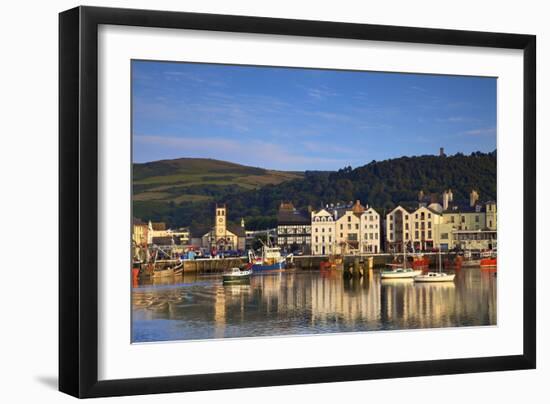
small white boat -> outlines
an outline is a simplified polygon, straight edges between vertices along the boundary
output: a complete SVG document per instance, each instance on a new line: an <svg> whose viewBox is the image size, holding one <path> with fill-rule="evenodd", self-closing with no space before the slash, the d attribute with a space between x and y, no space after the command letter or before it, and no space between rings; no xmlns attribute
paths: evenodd
<svg viewBox="0 0 550 404"><path fill-rule="evenodd" d="M429 272L425 274L421 274L413 278L415 282L450 282L454 281L455 274L448 274L441 271L442 264L441 261L441 250L439 247L439 252L438 256L439 260L439 272Z"/></svg>
<svg viewBox="0 0 550 404"><path fill-rule="evenodd" d="M380 276L381 274L381 279L389 279L410 278L414 278L422 273L422 270L415 270L411 268L398 268L396 269L381 271Z"/></svg>
<svg viewBox="0 0 550 404"><path fill-rule="evenodd" d="M450 274L439 272L428 272L428 273L416 276L414 279L415 282L449 282L454 281L455 275L456 274Z"/></svg>
<svg viewBox="0 0 550 404"><path fill-rule="evenodd" d="M240 268L235 267L230 270L224 273L223 276L223 282L226 283L235 283L247 281L250 279L250 275L253 273L252 269L241 270Z"/></svg>
<svg viewBox="0 0 550 404"><path fill-rule="evenodd" d="M414 278L422 273L422 269L407 268L406 247L407 246L403 245L403 264L387 264L393 269L385 270L380 272L381 279L393 279Z"/></svg>

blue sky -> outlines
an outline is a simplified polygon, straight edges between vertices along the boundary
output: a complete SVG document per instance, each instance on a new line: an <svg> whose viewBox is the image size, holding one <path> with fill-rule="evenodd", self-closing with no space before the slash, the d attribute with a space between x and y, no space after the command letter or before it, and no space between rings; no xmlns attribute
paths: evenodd
<svg viewBox="0 0 550 404"><path fill-rule="evenodd" d="M284 170L334 170L350 165L355 168L371 161L411 155L436 154L442 146L448 154L493 151L496 147L496 79L492 78L279 68L141 61L132 61L133 131L133 162L144 162L185 157L213 158L264 168Z"/></svg>

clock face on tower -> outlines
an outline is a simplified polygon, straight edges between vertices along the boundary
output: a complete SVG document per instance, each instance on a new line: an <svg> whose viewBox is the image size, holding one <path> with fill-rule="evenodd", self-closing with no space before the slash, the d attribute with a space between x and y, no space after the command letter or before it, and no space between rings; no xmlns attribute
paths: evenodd
<svg viewBox="0 0 550 404"><path fill-rule="evenodd" d="M219 223L222 223L223 222L223 218L221 217L218 219Z"/></svg>

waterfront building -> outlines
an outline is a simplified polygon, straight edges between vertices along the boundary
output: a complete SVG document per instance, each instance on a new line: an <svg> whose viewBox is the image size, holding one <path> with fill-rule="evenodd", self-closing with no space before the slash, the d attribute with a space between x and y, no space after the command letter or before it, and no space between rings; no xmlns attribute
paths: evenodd
<svg viewBox="0 0 550 404"><path fill-rule="evenodd" d="M134 217L133 222L132 241L134 245L142 247L146 247L148 243L148 232L149 226L140 219Z"/></svg>
<svg viewBox="0 0 550 404"><path fill-rule="evenodd" d="M423 251L435 249L439 244L439 226L442 222L442 206L436 203L432 203L428 206L422 205L414 211L410 211L399 205L387 214L386 221L386 229L388 252L402 252L404 247L408 249L412 248L416 251Z"/></svg>
<svg viewBox="0 0 550 404"><path fill-rule="evenodd" d="M402 206L400 204L386 215L386 252L403 252L403 246L406 246L410 244L412 239L411 234L412 227L411 226L411 212ZM419 194L419 199L424 196Z"/></svg>
<svg viewBox="0 0 550 404"><path fill-rule="evenodd" d="M190 232L189 228L179 228L174 230L170 229L167 230L167 234L168 236L173 238L175 244L186 245L190 244Z"/></svg>
<svg viewBox="0 0 550 404"><path fill-rule="evenodd" d="M361 253L362 236L361 221L361 216L364 212L365 208L361 205L359 200L357 200L350 210L346 210L344 214L337 219L336 230L338 244L340 248L339 253L346 254Z"/></svg>
<svg viewBox="0 0 550 404"><path fill-rule="evenodd" d="M334 254L337 252L336 223L335 219L332 213L331 213L325 209L311 212L311 249L313 255L319 255Z"/></svg>
<svg viewBox="0 0 550 404"><path fill-rule="evenodd" d="M375 253L380 252L380 215L372 208L362 206L358 199L355 204L343 205L328 205L324 208L311 213L312 245L312 255L340 254Z"/></svg>
<svg viewBox="0 0 550 404"><path fill-rule="evenodd" d="M495 201L488 201L483 204L478 202L479 198L477 191L473 190L470 195L469 205L453 205L443 212L443 219L440 229L440 233L442 249L452 249L456 248L464 250L471 249L478 249L483 250L496 248L497 236L497 207Z"/></svg>
<svg viewBox="0 0 550 404"><path fill-rule="evenodd" d="M439 226L442 222L441 206L438 204L431 204L427 207L423 205L409 215L410 219L410 227L411 229L410 234L412 242L412 245L415 251L424 251L431 250L438 247L440 242L439 237Z"/></svg>
<svg viewBox="0 0 550 404"><path fill-rule="evenodd" d="M361 236L362 236L361 243L361 253L379 253L381 250L381 233L380 216L378 212L371 207L368 207L362 214L360 228L362 229Z"/></svg>
<svg viewBox="0 0 550 404"><path fill-rule="evenodd" d="M201 237L201 246L211 250L222 251L239 250L244 251L246 243L246 233L243 219L239 225L228 224L227 217L227 208L225 204L216 204L215 208L214 227Z"/></svg>
<svg viewBox="0 0 550 404"><path fill-rule="evenodd" d="M281 202L277 216L277 236L276 243L284 252L300 252L306 254L311 253L311 218L309 212L301 211L295 208L291 202Z"/></svg>

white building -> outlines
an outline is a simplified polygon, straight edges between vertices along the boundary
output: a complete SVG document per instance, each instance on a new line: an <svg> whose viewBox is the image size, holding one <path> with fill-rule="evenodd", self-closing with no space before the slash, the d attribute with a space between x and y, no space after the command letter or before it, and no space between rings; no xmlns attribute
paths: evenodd
<svg viewBox="0 0 550 404"><path fill-rule="evenodd" d="M360 201L356 201L355 204L342 208L331 208L327 207L318 211L314 211L311 215L312 243L312 255L340 254L375 253L380 252L380 215L372 208L365 209L360 203Z"/></svg>
<svg viewBox="0 0 550 404"><path fill-rule="evenodd" d="M313 255L322 255L333 254L337 252L336 227L336 223L333 214L324 209L311 212L311 249Z"/></svg>

